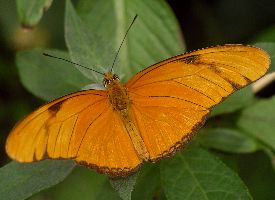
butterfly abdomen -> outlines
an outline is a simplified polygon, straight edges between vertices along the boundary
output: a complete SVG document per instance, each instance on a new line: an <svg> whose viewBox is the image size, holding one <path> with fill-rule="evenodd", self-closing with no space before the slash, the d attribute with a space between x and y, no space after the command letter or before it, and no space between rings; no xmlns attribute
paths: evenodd
<svg viewBox="0 0 275 200"><path fill-rule="evenodd" d="M121 118L126 129L130 137L134 147L138 155L141 160L149 160L149 153L143 140L137 127L134 122L134 119L132 118L130 113L123 113L122 111L121 116Z"/></svg>

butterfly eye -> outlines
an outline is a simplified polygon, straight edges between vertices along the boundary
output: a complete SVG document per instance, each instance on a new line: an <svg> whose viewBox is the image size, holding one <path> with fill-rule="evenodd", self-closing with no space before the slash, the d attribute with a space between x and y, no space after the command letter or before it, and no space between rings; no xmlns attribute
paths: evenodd
<svg viewBox="0 0 275 200"><path fill-rule="evenodd" d="M104 79L103 82L104 87L108 87L106 86L110 84L110 80L108 80Z"/></svg>
<svg viewBox="0 0 275 200"><path fill-rule="evenodd" d="M113 76L113 80L120 80L118 75L114 74Z"/></svg>

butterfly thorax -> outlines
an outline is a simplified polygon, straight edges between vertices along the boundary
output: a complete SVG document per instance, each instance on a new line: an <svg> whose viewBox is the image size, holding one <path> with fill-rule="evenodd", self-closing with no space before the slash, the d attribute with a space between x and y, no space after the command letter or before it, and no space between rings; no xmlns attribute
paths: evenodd
<svg viewBox="0 0 275 200"><path fill-rule="evenodd" d="M108 94L109 100L114 110L121 112L122 111L126 113L130 105L130 101L129 96L125 87L120 83L119 78L116 74L111 74L113 73L109 72L107 73L106 73L103 81L104 85L106 88L108 92Z"/></svg>

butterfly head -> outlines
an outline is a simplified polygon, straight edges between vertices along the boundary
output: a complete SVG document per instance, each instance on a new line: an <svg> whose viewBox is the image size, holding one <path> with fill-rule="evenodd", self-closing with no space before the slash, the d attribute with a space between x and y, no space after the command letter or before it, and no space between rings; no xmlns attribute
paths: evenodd
<svg viewBox="0 0 275 200"><path fill-rule="evenodd" d="M121 79L119 79L118 75L112 73L112 72L108 72L104 74L103 84L105 88L109 88L108 87L116 82L117 82Z"/></svg>

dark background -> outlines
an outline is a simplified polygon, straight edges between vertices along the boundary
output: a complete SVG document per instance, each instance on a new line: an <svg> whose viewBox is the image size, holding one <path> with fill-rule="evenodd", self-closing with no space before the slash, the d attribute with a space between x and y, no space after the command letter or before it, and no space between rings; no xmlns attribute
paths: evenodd
<svg viewBox="0 0 275 200"><path fill-rule="evenodd" d="M275 24L275 1L269 0L259 0L261 1L253 0L196 0L190 1L168 0L168 2L174 11L180 23L188 50L193 50L211 45L227 43L248 43L254 39L260 33Z"/></svg>

